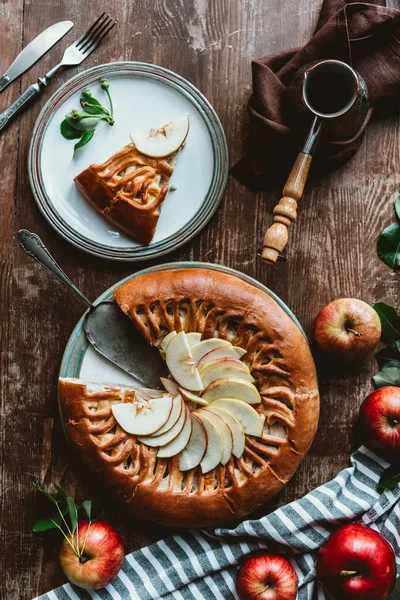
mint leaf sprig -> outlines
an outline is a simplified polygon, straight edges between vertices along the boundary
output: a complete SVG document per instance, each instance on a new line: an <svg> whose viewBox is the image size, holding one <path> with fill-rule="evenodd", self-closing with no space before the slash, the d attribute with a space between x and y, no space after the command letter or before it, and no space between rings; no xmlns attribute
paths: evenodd
<svg viewBox="0 0 400 600"><path fill-rule="evenodd" d="M92 501L86 500L80 504L76 504L74 500L59 486L55 485L58 494L57 498L50 494L37 483L33 483L34 487L39 491L56 507L57 511L55 515L39 519L33 527L33 532L43 532L52 529L58 529L71 547L75 554L84 562L84 553L87 539L90 527L96 519L92 519ZM83 510L88 520L89 524L83 544L79 545L79 512Z"/></svg>
<svg viewBox="0 0 400 600"><path fill-rule="evenodd" d="M94 136L96 127L100 121L105 121L111 126L115 123L113 105L109 90L110 85L107 79L103 78L100 83L100 87L106 92L110 106L109 110L103 106L97 99L93 97L91 91L85 88L81 91L80 105L80 109L73 109L60 124L60 132L64 138L69 140L80 139L74 146L74 155L77 150L87 144Z"/></svg>

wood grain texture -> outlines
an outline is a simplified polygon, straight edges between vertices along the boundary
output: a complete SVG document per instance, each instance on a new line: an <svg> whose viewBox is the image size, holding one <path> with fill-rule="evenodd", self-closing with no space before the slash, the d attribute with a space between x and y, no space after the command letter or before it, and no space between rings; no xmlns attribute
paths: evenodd
<svg viewBox="0 0 400 600"><path fill-rule="evenodd" d="M89 257L65 242L47 225L36 207L29 186L26 161L34 121L47 98L78 69L68 69L51 81L47 92L0 136L2 185L0 189L0 308L1 369L0 440L0 600L27 600L66 581L57 563L58 537L33 535L31 525L47 508L32 490L32 480L59 483L78 498L90 497L121 534L128 552L162 537L167 531L123 515L99 486L91 482L69 453L60 428L56 397L57 373L65 344L83 309L49 274L16 248L15 234L22 227L37 232L66 271L88 297L94 298L119 279L157 261L135 264L117 264ZM231 266L259 279L279 295L294 311L310 336L317 311L330 300L342 296L355 296L369 302L383 300L400 307L399 278L380 262L375 251L376 236L393 218L393 199L400 186L400 119L398 113L372 122L360 150L350 163L328 177L307 184L296 222L291 227L287 262L271 267L262 263L257 255L280 192L253 193L230 177L221 206L208 226L190 243L160 260L202 260ZM232 163L243 154L247 138L247 102L251 88L250 59L306 42L317 20L321 0L138 0L134 2L74 0L1 0L0 69L5 70L22 47L47 26L62 19L71 19L76 26L51 52L0 95L1 107L8 105L26 87L61 57L63 48L105 9L118 19L118 28L79 69L121 59L148 61L172 69L195 84L215 106L226 132ZM374 361L336 373L317 357L322 405L320 426L313 447L289 485L266 511L295 498L332 477L348 463L350 451L356 444L354 425L360 403L371 387L370 379L375 369ZM400 8L400 0L392 0L391 5Z"/></svg>

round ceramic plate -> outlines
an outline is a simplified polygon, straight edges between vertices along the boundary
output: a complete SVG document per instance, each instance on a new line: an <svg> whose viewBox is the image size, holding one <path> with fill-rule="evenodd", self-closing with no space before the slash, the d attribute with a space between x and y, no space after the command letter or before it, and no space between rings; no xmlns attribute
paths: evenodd
<svg viewBox="0 0 400 600"><path fill-rule="evenodd" d="M222 197L228 174L228 154L226 140L222 126L213 108L203 95L190 83L175 73L155 65L135 62L122 62L101 65L80 73L67 82L50 98L37 119L30 147L28 168L31 187L38 206L50 224L67 240L82 250L103 258L135 261L162 255L184 244L201 230L215 211ZM190 118L190 130L184 147L179 153L171 182L177 189L169 192L163 204L154 239L150 244L144 245L132 240L101 216L82 196L75 186L74 177L91 164L102 162L130 142L129 132L159 127L186 114ZM79 107L80 91L86 87L107 107L107 96L100 86L101 77L107 77L114 106L115 124L111 127L105 123L99 123L93 139L73 156L74 141L65 140L60 133L60 123L71 109Z"/></svg>
<svg viewBox="0 0 400 600"><path fill-rule="evenodd" d="M60 370L60 377L74 377L89 381L102 383L139 384L134 378L99 354L88 343L84 329L84 314L74 329L67 344L63 357ZM234 275L270 295L289 316L306 338L304 331L295 316L280 298L259 282L248 276L235 270L219 265L197 262L178 262L165 264L143 270L118 282L102 294L93 304L113 299L113 290L125 282L146 273L150 273L187 268L203 268Z"/></svg>

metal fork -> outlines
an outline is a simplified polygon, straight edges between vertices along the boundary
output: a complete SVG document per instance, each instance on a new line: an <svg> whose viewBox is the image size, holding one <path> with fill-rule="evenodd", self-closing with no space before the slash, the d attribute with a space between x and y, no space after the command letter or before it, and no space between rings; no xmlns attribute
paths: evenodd
<svg viewBox="0 0 400 600"><path fill-rule="evenodd" d="M48 82L62 67L79 65L100 43L116 24L116 21L104 12L83 35L65 50L62 60L34 84L28 87L22 95L12 104L7 109L0 113L0 132L5 129L11 120L24 109L26 105L46 87Z"/></svg>

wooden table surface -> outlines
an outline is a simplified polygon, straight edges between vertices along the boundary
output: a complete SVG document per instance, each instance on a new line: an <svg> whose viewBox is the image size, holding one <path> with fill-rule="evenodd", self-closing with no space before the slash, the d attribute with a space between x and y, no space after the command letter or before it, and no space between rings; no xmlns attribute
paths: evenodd
<svg viewBox="0 0 400 600"><path fill-rule="evenodd" d="M109 61L136 60L158 64L173 70L195 84L213 104L225 128L232 165L242 154L247 134L246 104L251 90L250 59L306 42L318 18L321 0L169 0L106 1L1 0L0 69L3 73L21 49L43 29L61 19L71 19L76 26L58 45L1 95L2 109L61 57L62 50L105 9L118 19L118 28L80 67L62 71L38 100L0 136L1 177L0 198L1 429L0 532L0 599L27 600L66 581L57 562L58 537L31 533L32 525L45 508L32 490L32 482L59 483L78 498L90 497L122 535L127 553L163 536L162 527L123 518L101 488L90 483L69 454L59 423L56 391L58 368L68 337L83 310L79 302L49 274L17 248L16 233L22 227L37 232L65 270L87 296L93 299L116 281L154 262L117 264L89 257L63 240L44 220L33 199L28 180L27 157L33 125L43 104L58 87L78 71ZM257 255L273 205L279 198L279 192L252 193L230 177L222 204L209 224L193 241L159 261L202 260L236 268L266 284L288 304L311 336L314 317L324 304L338 297L353 296L369 302L380 300L399 306L399 279L377 259L375 247L377 235L393 219L392 202L400 182L400 117L394 114L371 124L359 152L347 166L309 186L300 208L299 220L290 233L289 260L272 268L262 264ZM347 462L355 442L354 425L361 400L371 388L370 378L375 368L373 359L342 374L320 368L321 421L313 446L298 472L273 505L286 503L334 476ZM391 3L400 9L400 0Z"/></svg>

